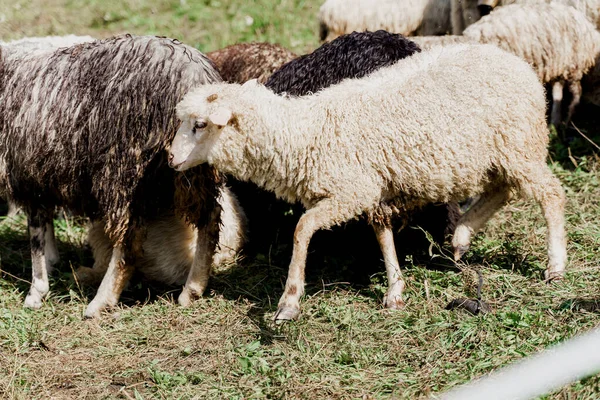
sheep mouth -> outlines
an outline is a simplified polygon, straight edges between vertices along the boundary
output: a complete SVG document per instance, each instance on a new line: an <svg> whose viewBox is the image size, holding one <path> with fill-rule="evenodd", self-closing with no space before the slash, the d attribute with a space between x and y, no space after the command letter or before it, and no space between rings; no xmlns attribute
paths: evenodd
<svg viewBox="0 0 600 400"><path fill-rule="evenodd" d="M181 167L185 162L185 161L175 164L174 165L173 160L169 160L168 163L169 167L170 167L176 170L177 171L181 171Z"/></svg>

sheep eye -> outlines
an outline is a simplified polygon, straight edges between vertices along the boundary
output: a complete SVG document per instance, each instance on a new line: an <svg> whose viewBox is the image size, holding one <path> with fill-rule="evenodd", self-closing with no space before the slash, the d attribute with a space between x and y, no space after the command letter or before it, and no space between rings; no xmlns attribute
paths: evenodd
<svg viewBox="0 0 600 400"><path fill-rule="evenodd" d="M193 130L194 133L196 133L196 130L201 130L207 127L207 122L203 121L196 121L192 130Z"/></svg>

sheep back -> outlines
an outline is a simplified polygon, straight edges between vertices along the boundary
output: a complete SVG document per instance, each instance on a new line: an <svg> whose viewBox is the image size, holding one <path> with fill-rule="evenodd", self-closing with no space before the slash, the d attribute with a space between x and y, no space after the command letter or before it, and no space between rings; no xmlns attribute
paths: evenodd
<svg viewBox="0 0 600 400"><path fill-rule="evenodd" d="M11 56L20 56L37 52L54 50L63 47L67 47L82 43L95 41L96 39L90 36L65 35L67 36L27 37L7 42L0 42L0 45L6 46L6 47L11 54Z"/></svg>
<svg viewBox="0 0 600 400"><path fill-rule="evenodd" d="M600 50L600 35L590 21L580 12L573 8L559 4L514 4L498 8L465 30L463 36L480 43L494 44L528 61L536 71L540 80L546 83L557 79L572 80L580 80L585 72L594 65L594 59Z"/></svg>
<svg viewBox="0 0 600 400"><path fill-rule="evenodd" d="M207 57L213 61L223 80L232 83L243 83L251 79L256 79L263 84L270 76L275 71L288 62L296 58L295 54L277 44L265 43L242 43L229 46L223 49L207 53Z"/></svg>
<svg viewBox="0 0 600 400"><path fill-rule="evenodd" d="M462 43L475 43L467 37L460 35L445 35L443 36L415 36L410 38L423 50L428 50L436 46L445 46Z"/></svg>
<svg viewBox="0 0 600 400"><path fill-rule="evenodd" d="M49 207L60 205L93 218L106 217L108 233L112 241L123 241L131 218L138 218L163 204L173 206L173 174L166 165L166 149L175 135L178 123L175 116L175 104L192 88L205 83L220 81L220 77L203 54L174 40L155 37L134 37L127 35L110 39L77 45L50 53L32 54L6 64L4 74L4 89L0 95L0 131L4 132L0 140L0 157L9 172L6 183L11 197L22 206Z"/></svg>
<svg viewBox="0 0 600 400"><path fill-rule="evenodd" d="M272 74L264 85L278 94L284 93L294 96L300 96L318 92L322 89L338 83L347 78L358 78L366 75L384 66L390 65L399 60L421 51L418 45L401 35L380 30L375 32L355 32L341 36L331 42L324 44L313 52L291 61Z"/></svg>

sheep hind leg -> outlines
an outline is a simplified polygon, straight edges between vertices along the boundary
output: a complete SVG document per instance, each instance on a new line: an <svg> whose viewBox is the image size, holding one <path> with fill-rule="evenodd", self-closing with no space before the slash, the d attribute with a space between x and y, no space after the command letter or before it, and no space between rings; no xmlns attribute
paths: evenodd
<svg viewBox="0 0 600 400"><path fill-rule="evenodd" d="M391 227L380 224L373 224L373 228L383 255L386 269L388 282L388 289L384 298L384 307L391 309L400 309L404 307L404 303L402 296L405 285L399 265L394 243L393 233Z"/></svg>
<svg viewBox="0 0 600 400"><path fill-rule="evenodd" d="M553 83L552 90L552 98L553 98L550 121L552 125L556 126L557 128L561 121L561 109L562 105L564 82L558 81Z"/></svg>
<svg viewBox="0 0 600 400"><path fill-rule="evenodd" d="M211 269L219 238L221 207L216 207L211 213L207 224L198 228L198 232L196 244L196 249L193 261L184 287L178 299L178 303L182 306L186 307L190 305L203 294L208 284Z"/></svg>
<svg viewBox="0 0 600 400"><path fill-rule="evenodd" d="M456 227L452 241L454 252L454 258L457 262L469 248L472 235L478 232L495 213L510 200L511 194L509 188L500 188L496 187L489 190L481 196L479 200L461 217Z"/></svg>
<svg viewBox="0 0 600 400"><path fill-rule="evenodd" d="M305 277L305 270L308 247L310 241L313 235L317 230L326 229L334 225L339 218L339 212L333 203L329 200L323 200L315 206L304 213L299 220L294 233L294 244L292 257L289 268L284 292L279 301L278 309L274 316L274 320L278 322L297 319L300 314L300 309L299 300L304 293Z"/></svg>
<svg viewBox="0 0 600 400"><path fill-rule="evenodd" d="M44 210L39 210L29 210L28 215L28 227L30 238L31 255L32 265L32 283L28 294L24 303L24 307L28 308L37 309L41 308L43 299L49 291L48 271L49 267L48 260L45 254L46 248L46 231L48 226L52 220L52 214Z"/></svg>
<svg viewBox="0 0 600 400"><path fill-rule="evenodd" d="M547 224L547 247L549 262L548 267L544 274L546 281L552 281L561 279L563 277L567 261L564 207L565 209L566 197L559 180L552 173L547 165L543 164L530 169L531 174L528 174L529 189L533 195L534 199L540 204ZM531 183L535 176L539 177L534 184Z"/></svg>

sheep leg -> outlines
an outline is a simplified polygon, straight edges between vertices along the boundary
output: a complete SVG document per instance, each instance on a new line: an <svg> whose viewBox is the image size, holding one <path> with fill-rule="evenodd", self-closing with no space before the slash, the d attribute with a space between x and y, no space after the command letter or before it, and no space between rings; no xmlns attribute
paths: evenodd
<svg viewBox="0 0 600 400"><path fill-rule="evenodd" d="M11 200L7 200L8 206L7 216L8 218L12 218L16 217L20 210L20 208L16 203Z"/></svg>
<svg viewBox="0 0 600 400"><path fill-rule="evenodd" d="M46 223L45 238L45 255L47 263L47 267L48 273L52 273L51 272L53 265L57 264L60 259L55 236L54 226L52 222Z"/></svg>
<svg viewBox="0 0 600 400"><path fill-rule="evenodd" d="M551 124L556 127L560 124L561 120L561 109L563 94L563 88L564 84L560 81L558 81L553 84L552 89L552 93L553 101L551 113Z"/></svg>
<svg viewBox="0 0 600 400"><path fill-rule="evenodd" d="M393 234L391 227L380 224L372 224L383 255L387 274L388 284L388 289L384 298L384 307L391 309L401 309L405 304L402 298L402 294L405 287L405 283L402 276L395 248Z"/></svg>
<svg viewBox="0 0 600 400"><path fill-rule="evenodd" d="M117 304L122 291L132 275L134 270L133 263L126 262L125 251L125 246L122 244L118 244L113 247L112 256L107 270L105 274L95 297L89 304L84 314L86 318L94 318L99 317L101 311L108 307L113 307Z"/></svg>
<svg viewBox="0 0 600 400"><path fill-rule="evenodd" d="M547 237L547 241L549 265L545 273L545 280L550 281L557 280L563 277L567 261L564 208L566 201L565 193L559 181L552 173L545 164L532 169L541 179L535 184L530 184L530 189L534 198L541 206L547 225L548 232Z"/></svg>
<svg viewBox="0 0 600 400"><path fill-rule="evenodd" d="M211 213L207 225L198 228L198 232L195 255L184 287L178 299L178 303L184 307L188 306L195 300L201 297L205 290L208 283L213 260L218 242L220 226L219 222L220 218L221 208L217 206Z"/></svg>
<svg viewBox="0 0 600 400"><path fill-rule="evenodd" d="M479 231L492 216L510 199L511 195L510 191L505 188L495 188L484 193L481 197L460 219L453 236L452 243L454 250L454 258L457 262L469 248L472 235Z"/></svg>
<svg viewBox="0 0 600 400"><path fill-rule="evenodd" d="M283 294L279 301L278 309L274 316L274 321L296 320L300 314L299 298L304 294L306 260L309 242L315 232L320 229L325 229L334 225L336 217L339 217L339 213L329 201L322 201L314 207L306 211L299 220L294 233L294 242L293 253Z"/></svg>
<svg viewBox="0 0 600 400"><path fill-rule="evenodd" d="M570 121L578 104L580 103L582 92L581 81L576 81L569 84L569 90L572 95L572 99L568 109L568 113L566 121L566 124L569 124Z"/></svg>
<svg viewBox="0 0 600 400"><path fill-rule="evenodd" d="M92 249L94 263L92 268L80 266L75 272L75 277L80 284L92 286L96 286L100 284L109 266L112 256L113 246L109 238L106 234L104 221L99 220L92 222L88 229L88 241Z"/></svg>
<svg viewBox="0 0 600 400"><path fill-rule="evenodd" d="M111 257L107 270L98 289L97 293L93 300L89 304L84 314L86 318L95 318L100 316L100 312L106 308L116 306L123 290L134 272L135 259L143 255L143 242L145 239L145 226L131 223L127 232L125 240L116 242L113 246Z"/></svg>
<svg viewBox="0 0 600 400"><path fill-rule="evenodd" d="M44 253L47 247L46 241L47 235L46 231L49 224L51 224L52 213L42 210L35 209L28 212L28 227L30 238L30 242L32 266L32 282L29 293L26 297L24 305L25 308L39 309L42 305L42 301L49 291L48 271L49 267L47 258Z"/></svg>

